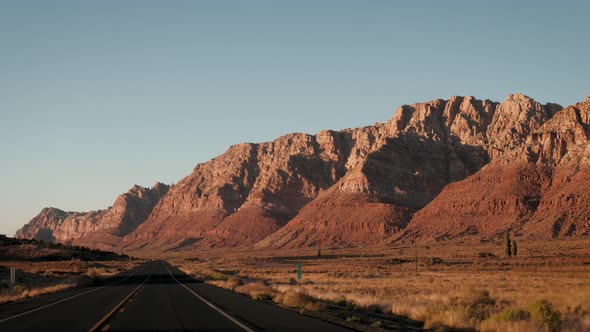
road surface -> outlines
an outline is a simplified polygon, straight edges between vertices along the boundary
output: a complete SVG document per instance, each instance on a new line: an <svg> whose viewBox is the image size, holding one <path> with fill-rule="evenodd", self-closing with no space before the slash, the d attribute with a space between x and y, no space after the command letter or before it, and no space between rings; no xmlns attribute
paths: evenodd
<svg viewBox="0 0 590 332"><path fill-rule="evenodd" d="M108 284L77 288L11 303L0 305L0 331L182 331L302 331L351 332L349 329L262 302L222 289L205 284L193 279L174 267L163 261L152 261L128 271L110 280Z"/></svg>

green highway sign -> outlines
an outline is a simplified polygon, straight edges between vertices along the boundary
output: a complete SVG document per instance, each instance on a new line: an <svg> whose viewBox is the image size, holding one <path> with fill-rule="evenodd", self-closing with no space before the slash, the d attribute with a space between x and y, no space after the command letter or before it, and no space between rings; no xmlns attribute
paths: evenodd
<svg viewBox="0 0 590 332"><path fill-rule="evenodd" d="M302 276L302 268L301 264L298 264L297 267L297 279L300 280L301 280Z"/></svg>

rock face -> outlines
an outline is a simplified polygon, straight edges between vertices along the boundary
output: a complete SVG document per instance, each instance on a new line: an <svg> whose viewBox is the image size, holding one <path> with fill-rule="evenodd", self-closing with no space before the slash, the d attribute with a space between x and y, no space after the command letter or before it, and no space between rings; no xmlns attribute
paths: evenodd
<svg viewBox="0 0 590 332"><path fill-rule="evenodd" d="M135 186L126 193L119 196L111 207L104 210L85 212L67 212L54 208L45 208L25 226L16 232L15 238L31 238L40 240L87 246L95 248L111 250L120 242L121 238L135 230L139 225L145 221L158 201L168 192L169 186L157 182L153 188L147 188Z"/></svg>
<svg viewBox="0 0 590 332"><path fill-rule="evenodd" d="M489 145L488 150L494 159L479 172L462 181L450 184L427 206L415 214L412 221L425 239L440 240L462 236L492 237L509 230L518 235L534 238L545 238L578 235L588 235L590 231L590 204L589 139L590 97L581 103L562 109L556 105L541 105L531 102L522 96L515 96L508 99L503 108L499 108L506 116L495 116L496 121L506 122L510 125L494 124L487 130ZM513 119L521 119L517 124Z"/></svg>
<svg viewBox="0 0 590 332"><path fill-rule="evenodd" d="M226 153L206 163L197 165L192 174L181 180L156 207L146 222L124 240L122 246L127 250L137 250L156 246L172 250L188 247L232 246L253 244L279 229L299 213L300 209L331 187L351 168L357 167L369 152L382 142L383 124L368 127L341 131L322 131L316 135L290 134L267 143L255 144L241 144L230 147Z"/></svg>
<svg viewBox="0 0 590 332"><path fill-rule="evenodd" d="M517 235L537 238L588 235L590 231L590 173L590 98L564 109L556 104L543 105L522 94L514 94L501 103L469 97L459 97L401 106L387 123L338 131L322 131L315 135L289 134L270 142L255 144L245 143L232 146L222 155L195 167L192 173L172 187L146 189L137 187L119 198L113 208L84 214L45 209L16 235L23 237L32 237L126 251L153 250L187 250L210 247L245 246L272 248L307 246L380 244L406 240L415 226L422 240L434 241L460 237L495 237L509 229Z"/></svg>
<svg viewBox="0 0 590 332"><path fill-rule="evenodd" d="M300 213L284 227L259 243L257 247L285 247L321 245L353 245L383 242L406 227L414 213L428 204L448 183L462 179L478 170L488 162L488 156L481 146L484 139L482 132L486 127L486 120L491 118L496 105L490 102L466 98L455 97L448 101L441 100L399 107L393 118L383 127L380 144L371 149L364 159L351 169L332 188L304 207Z"/></svg>

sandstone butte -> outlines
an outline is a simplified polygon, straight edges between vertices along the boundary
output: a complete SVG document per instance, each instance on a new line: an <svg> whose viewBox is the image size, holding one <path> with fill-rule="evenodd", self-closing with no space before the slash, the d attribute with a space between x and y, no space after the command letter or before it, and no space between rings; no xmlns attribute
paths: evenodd
<svg viewBox="0 0 590 332"><path fill-rule="evenodd" d="M297 133L282 136L271 142L238 144L230 147L224 154L196 166L191 174L172 186L157 184L152 188L135 187L119 197L110 209L85 213L67 212L48 207L16 233L16 237L41 239L127 252L146 250L188 250L207 247L289 248L303 246L343 246L388 244L407 240L415 227L421 241L437 241L459 238L492 239L510 230L516 237L543 238L586 236L590 233L590 99L564 108L556 104L543 105L522 94L513 94L501 103L469 97L454 97L398 107L390 121L365 127L335 131L326 130L313 135Z"/></svg>

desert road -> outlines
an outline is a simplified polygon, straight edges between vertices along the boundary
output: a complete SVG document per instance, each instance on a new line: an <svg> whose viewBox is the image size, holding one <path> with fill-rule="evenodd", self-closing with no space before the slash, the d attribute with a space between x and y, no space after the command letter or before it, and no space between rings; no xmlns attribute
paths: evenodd
<svg viewBox="0 0 590 332"><path fill-rule="evenodd" d="M249 298L229 291L208 285L193 279L164 261L154 261L125 272L102 285L77 288L11 303L0 305L0 331L161 331L332 331L351 331L349 329Z"/></svg>

